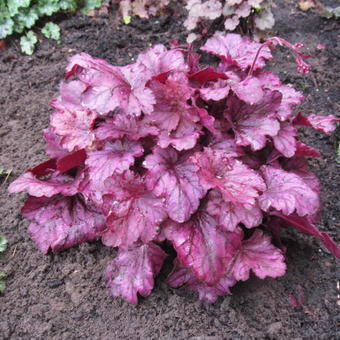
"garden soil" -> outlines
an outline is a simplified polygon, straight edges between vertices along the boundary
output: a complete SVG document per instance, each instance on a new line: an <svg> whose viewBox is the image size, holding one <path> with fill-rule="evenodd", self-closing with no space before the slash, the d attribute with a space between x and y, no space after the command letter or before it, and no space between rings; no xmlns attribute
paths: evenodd
<svg viewBox="0 0 340 340"><path fill-rule="evenodd" d="M0 270L6 273L6 290L0 297L0 339L30 340L41 339L54 340L91 339L95 340L134 339L218 340L229 339L340 339L339 322L339 265L318 241L308 236L289 231L283 236L287 248L288 273L282 278L261 280L253 277L246 282L241 282L231 289L232 295L221 298L214 304L200 304L195 294L184 289L171 289L164 283L167 267L158 277L154 290L148 298L141 298L138 306L131 305L119 298L113 298L103 284L103 269L114 256L115 250L103 246L98 242L84 244L62 252L43 255L37 250L27 234L28 221L23 219L19 213L26 194L8 195L7 190L8 184L25 170L46 159L41 131L47 127L51 110L48 105L49 101L58 94L58 86L68 59L73 54L84 51L94 56L103 58L114 64L123 65L133 61L140 51L155 43L166 43L175 39L184 43L186 34L182 26L184 10L176 3L168 14L151 20L134 20L128 27L121 24L115 12L88 17L78 15L55 17L62 30L62 39L60 44L42 38L34 56L25 56L20 53L17 39L10 40L0 56L0 168L12 169L12 175L1 185L0 208L1 223L0 232L8 238L9 246L0 263ZM281 75L282 81L293 85L305 94L306 99L300 110L306 113L335 114L339 109L340 67L339 22L322 18L316 13L298 11L295 0L278 1L275 9L276 25L271 33L295 42L304 42L307 52L315 57L309 60L313 68L309 75L297 75L294 62L288 51L280 49L275 52L277 58L268 67ZM336 161L337 134L329 136L307 130L300 130L304 141L319 149L323 157L309 162L322 184L322 214L318 225L339 242L339 165ZM297 308L292 306L289 298L304 293L304 305ZM325 45L326 49L317 49L319 43ZM337 1L328 1L335 6Z"/></svg>

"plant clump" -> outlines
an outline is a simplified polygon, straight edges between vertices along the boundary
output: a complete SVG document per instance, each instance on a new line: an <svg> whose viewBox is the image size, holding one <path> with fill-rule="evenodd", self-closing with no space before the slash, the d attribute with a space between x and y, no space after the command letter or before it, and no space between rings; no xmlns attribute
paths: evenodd
<svg viewBox="0 0 340 340"><path fill-rule="evenodd" d="M20 44L22 52L29 55L33 54L36 43L37 45L38 39L36 33L32 31L39 19L50 16L60 12L73 12L79 9L85 14L90 11L101 6L103 0L0 0L0 40L8 37L16 33L21 35ZM52 22L48 22L41 30L42 35L49 39L60 40L60 29L58 25Z"/></svg>
<svg viewBox="0 0 340 340"><path fill-rule="evenodd" d="M0 294L4 292L6 288L6 284L5 279L6 279L6 275L4 272L0 271ZM0 235L0 259L3 254L3 251L4 253L7 247L7 240L4 236ZM1 175L1 171L0 173Z"/></svg>
<svg viewBox="0 0 340 340"><path fill-rule="evenodd" d="M227 294L236 282L247 280L252 273L261 278L283 276L286 270L284 247L280 238L280 229L289 227L317 237L331 253L340 258L340 250L332 239L317 228L320 186L316 177L308 170L307 157L320 157L318 150L299 141L297 126L307 126L325 133L334 131L337 118L331 115L326 116L295 114L294 109L303 99L303 95L290 86L282 84L278 76L264 69L267 60L273 59L269 46L277 44L288 46L296 55L298 70L305 73L309 71L300 44L292 45L280 38L273 38L262 44L236 34L211 37L201 50L220 59L218 66L200 65L198 54L185 47L176 46L169 50L164 45L157 45L140 54L135 63L124 66L112 66L103 60L81 53L72 57L66 69L66 79L60 85L60 95L50 103L55 110L44 133L49 160L30 169L13 182L8 189L12 193L27 191L29 196L22 209L22 215L32 221L27 230L36 245L43 253L65 249L82 242L100 239L105 246L119 249L117 255L107 267L105 276L108 288L114 296L119 296L134 304L138 301L137 294L147 296L154 287L154 278L160 271L167 255L164 249L172 246L177 255L173 262L174 267L166 282L173 287L184 286L199 293L199 299L214 302L218 297Z"/></svg>
<svg viewBox="0 0 340 340"><path fill-rule="evenodd" d="M272 0L187 0L186 8L188 11L188 16L183 25L190 31L196 30L200 26L206 26L206 23L221 17L223 17L224 27L226 31L234 31L240 26L241 21L245 21L248 27L262 31L270 29L274 26L275 20L271 10ZM200 37L200 34L192 33L188 37L188 42L192 42Z"/></svg>
<svg viewBox="0 0 340 340"><path fill-rule="evenodd" d="M119 3L119 8L125 24L129 24L133 15L139 16L141 18L149 18L149 16L154 16L164 9L169 4L171 0L112 0L113 3Z"/></svg>

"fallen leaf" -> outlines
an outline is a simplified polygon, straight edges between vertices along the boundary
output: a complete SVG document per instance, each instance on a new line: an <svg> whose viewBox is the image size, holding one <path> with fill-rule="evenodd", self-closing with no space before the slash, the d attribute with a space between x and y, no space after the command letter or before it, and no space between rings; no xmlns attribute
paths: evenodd
<svg viewBox="0 0 340 340"><path fill-rule="evenodd" d="M310 9L315 7L315 2L312 0L300 0L298 4L299 8L303 11L308 11Z"/></svg>
<svg viewBox="0 0 340 340"><path fill-rule="evenodd" d="M0 51L4 51L6 49L6 45L5 40L0 40Z"/></svg>
<svg viewBox="0 0 340 340"><path fill-rule="evenodd" d="M326 48L326 46L322 44L318 44L316 47L317 49L322 50Z"/></svg>

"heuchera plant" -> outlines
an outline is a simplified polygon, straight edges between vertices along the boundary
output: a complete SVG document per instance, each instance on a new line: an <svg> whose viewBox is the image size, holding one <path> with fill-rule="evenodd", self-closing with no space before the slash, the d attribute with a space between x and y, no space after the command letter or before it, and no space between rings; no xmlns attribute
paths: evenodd
<svg viewBox="0 0 340 340"><path fill-rule="evenodd" d="M250 25L259 30L266 30L272 28L275 22L271 9L272 1L270 0L187 0L186 8L188 11L188 16L183 25L189 30L195 30L200 25L206 26L206 23L223 16L225 30L230 31L234 31L240 24L241 20L248 20ZM199 38L201 34L191 33L188 37L188 42L190 43Z"/></svg>
<svg viewBox="0 0 340 340"><path fill-rule="evenodd" d="M199 293L199 299L212 302L224 294L239 280L247 280L251 272L260 278L283 276L286 270L284 247L280 240L280 228L291 227L319 238L330 252L340 258L340 250L327 234L319 231L315 224L318 215L320 186L316 178L308 169L306 157L320 157L319 151L297 140L297 126L307 126L326 133L332 132L338 119L332 116L294 114L294 108L304 97L291 87L282 84L276 75L263 69L266 61L272 58L269 46L275 44L287 45L296 55L298 70L308 72L309 68L300 52L301 45L292 45L278 37L261 44L235 34L211 37L201 49L220 58L218 66L200 66L198 54L178 46L168 50L162 45L156 45L140 55L134 64L118 67L83 53L73 56L66 69L66 80L60 84L60 95L50 103L55 110L44 135L50 159L27 171L9 186L10 193L28 191L29 196L22 210L23 216L31 220L28 233L42 253L64 249L86 241L100 239L105 246L118 248L117 256L107 268L105 274L107 286L114 296L121 296L133 304L137 304L137 294L148 296L154 285L154 278L160 271L167 254L162 248L163 244L172 245L177 254L173 270L166 281L173 287L185 286Z"/></svg>
<svg viewBox="0 0 340 340"><path fill-rule="evenodd" d="M131 20L131 15L136 15L142 18L149 18L150 15L155 15L161 10L165 8L170 2L170 0L113 0L114 3L119 3L119 8L123 18L125 24L129 24Z"/></svg>

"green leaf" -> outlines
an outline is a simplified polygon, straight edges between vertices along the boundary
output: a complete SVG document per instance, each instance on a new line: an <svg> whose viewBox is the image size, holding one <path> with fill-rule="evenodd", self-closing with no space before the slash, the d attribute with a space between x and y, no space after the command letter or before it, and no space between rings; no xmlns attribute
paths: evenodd
<svg viewBox="0 0 340 340"><path fill-rule="evenodd" d="M332 14L336 17L334 18L339 18L340 16L340 6L339 6L335 8L334 8L332 12L334 13Z"/></svg>
<svg viewBox="0 0 340 340"><path fill-rule="evenodd" d="M10 174L12 171L11 170L7 170L3 168L0 168L0 177L6 175ZM1 235L0 238L1 240Z"/></svg>
<svg viewBox="0 0 340 340"><path fill-rule="evenodd" d="M61 9L64 10L69 10L73 11L77 9L77 1L75 0L60 0L60 2L59 4Z"/></svg>
<svg viewBox="0 0 340 340"><path fill-rule="evenodd" d="M340 6L339 6L335 8L327 7L325 7L324 10L322 14L322 16L328 19L333 18L331 17L339 18L340 16Z"/></svg>
<svg viewBox="0 0 340 340"><path fill-rule="evenodd" d="M11 17L17 15L19 11L19 8L25 8L29 7L30 3L30 0L11 0L9 1L8 2L8 10Z"/></svg>
<svg viewBox="0 0 340 340"><path fill-rule="evenodd" d="M267 30L273 27L275 23L275 20L273 15L270 9L266 9L266 10L259 12L257 16L256 16L254 20L255 22L255 26L261 30L263 30L261 31Z"/></svg>
<svg viewBox="0 0 340 340"><path fill-rule="evenodd" d="M0 293L2 293L6 288L5 280L4 280L6 276L6 274L2 272L0 272Z"/></svg>
<svg viewBox="0 0 340 340"><path fill-rule="evenodd" d="M20 41L21 51L26 54L28 55L32 55L34 51L34 47L37 42L38 41L36 36L33 31L28 31L26 35L21 37Z"/></svg>
<svg viewBox="0 0 340 340"><path fill-rule="evenodd" d="M8 7L6 5L5 0L0 0L0 24L7 20L10 16L8 9Z"/></svg>
<svg viewBox="0 0 340 340"><path fill-rule="evenodd" d="M7 246L7 240L4 236L0 236L0 252L4 252L6 250Z"/></svg>
<svg viewBox="0 0 340 340"><path fill-rule="evenodd" d="M45 15L50 16L55 13L59 11L61 7L60 6L59 0L38 0L37 8L40 15L41 16Z"/></svg>
<svg viewBox="0 0 340 340"><path fill-rule="evenodd" d="M60 40L60 27L57 25L51 22L48 22L42 29L42 33L46 38L51 39L58 41Z"/></svg>
<svg viewBox="0 0 340 340"><path fill-rule="evenodd" d="M83 3L83 8L82 6L81 11L83 14L87 14L90 11L97 8L101 7L102 0L84 0Z"/></svg>
<svg viewBox="0 0 340 340"><path fill-rule="evenodd" d="M35 8L31 8L29 9L21 9L19 12L13 19L15 23L14 28L15 32L19 33L23 32L25 28L30 28L34 26L39 17L37 12Z"/></svg>
<svg viewBox="0 0 340 340"><path fill-rule="evenodd" d="M124 24L129 25L131 22L131 16L129 15L127 15L123 17L123 20Z"/></svg>
<svg viewBox="0 0 340 340"><path fill-rule="evenodd" d="M13 33L14 25L14 24L13 20L9 18L10 19L8 19L2 23L0 23L0 39L4 39L5 38Z"/></svg>

